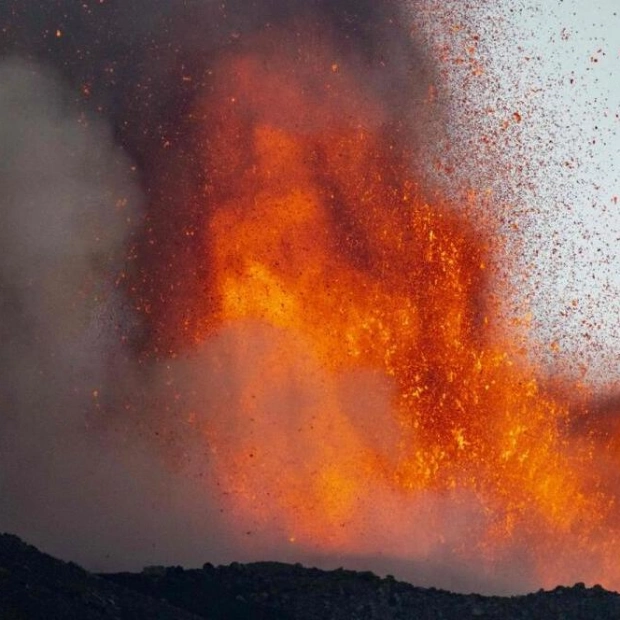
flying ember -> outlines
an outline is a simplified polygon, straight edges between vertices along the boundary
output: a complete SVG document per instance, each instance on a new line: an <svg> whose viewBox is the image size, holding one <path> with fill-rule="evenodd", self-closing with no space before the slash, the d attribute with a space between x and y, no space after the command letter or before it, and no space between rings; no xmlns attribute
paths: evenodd
<svg viewBox="0 0 620 620"><path fill-rule="evenodd" d="M468 205L453 204L428 188L412 162L409 131L388 112L359 72L356 52L334 45L328 31L294 21L285 26L270 26L217 55L208 72L207 87L189 115L204 183L198 195L184 196L174 224L188 239L182 250L156 223L143 237L143 246L157 245L159 266L144 268L132 285L134 298L150 324L144 356L179 361L186 355L202 361L181 397L191 432L204 445L238 531L258 532L261 547L260 532L268 531L271 540L322 553L425 558L438 550L455 561L478 564L488 573L518 552L538 583L549 586L581 576L609 587L620 587L617 491L607 472L618 465L618 442L604 433L594 434L583 421L585 397L576 386L551 384L519 355L508 331L501 329L491 291L494 284L493 223L468 219Z"/></svg>

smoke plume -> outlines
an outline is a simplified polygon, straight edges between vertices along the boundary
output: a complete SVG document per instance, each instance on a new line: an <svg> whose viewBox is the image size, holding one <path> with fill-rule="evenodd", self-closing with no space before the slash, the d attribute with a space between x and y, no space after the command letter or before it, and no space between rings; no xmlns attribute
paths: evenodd
<svg viewBox="0 0 620 620"><path fill-rule="evenodd" d="M186 4L172 0L158 3L5 3L0 9L0 19L6 26L0 69L0 122L2 210L1 248L2 412L0 427L0 528L18 533L46 550L96 569L137 568L148 562L194 562L256 558L236 533L221 532L223 502L210 472L204 445L174 425L181 406L169 408L170 384L175 382L197 398L229 433L240 432L235 422L218 416L218 393L244 376L240 362L254 366L264 359L267 333L246 334L255 353L240 359L229 353L225 335L183 363L141 359L141 344L156 327L136 314L122 284L127 272L156 268L157 257L142 257L138 266L128 264L133 239L144 233L145 221L161 227L157 234L181 238L167 214L205 180L190 153L195 148L185 116L203 89L215 56L240 44L256 30L303 16L327 31L336 32L340 52L354 58L370 92L382 92L384 123L414 112L427 84L429 67L406 34L393 24L398 12L390 3L277 1ZM319 378L306 377L303 385L272 386L269 397L278 402L273 419L263 422L277 433L278 411L298 407L303 417L304 400L317 398ZM297 560L296 551L274 551L273 555ZM388 399L379 393L351 397ZM182 184L171 183L182 166ZM221 355L229 355L229 365L222 368Z"/></svg>
<svg viewBox="0 0 620 620"><path fill-rule="evenodd" d="M455 386L449 354L462 343L481 348L487 283L484 245L464 215L448 207L438 215L430 206L433 144L441 142L445 112L432 61L411 35L398 3L344 0L184 1L87 2L10 0L0 7L6 38L0 49L0 336L0 528L22 536L45 550L97 570L137 569L146 564L176 564L277 559L389 571L425 586L511 591L539 585L535 559L519 537L482 562L492 511L468 479L479 458L470 456L461 475L451 470L436 486L418 487L424 433L440 442L449 437L456 450L468 445L470 431L503 426L463 414L460 427L442 409ZM316 282L326 286L322 301L337 319L317 348L320 321L284 288L289 269L310 297ZM465 385L513 371L502 355L480 354L475 372L467 375L473 354L462 363ZM402 416L407 398L437 401L437 414L417 425ZM519 374L505 381L527 405L539 395ZM533 496L541 513L547 508L547 480L524 491L519 509ZM576 552L566 551L559 575L578 578ZM271 216L260 210L259 199L280 206L293 196L294 207ZM525 428L519 427L501 458L512 459ZM252 306L239 292L254 288L269 291ZM544 476L547 454L535 451L534 474ZM270 260L242 263L240 246ZM553 408L542 397L531 405L540 418ZM363 211L378 186L385 204ZM482 438L477 445L483 460L497 456ZM346 318L359 322L358 332L338 331ZM425 390L404 392L425 372ZM436 258L459 266L418 268ZM503 413L526 407L497 399ZM384 279L406 272L405 282L395 287ZM219 318L217 304L231 308L229 321ZM259 240L243 236L251 218ZM362 300L352 310L341 301L355 295ZM455 319L446 327L434 328L444 313ZM304 329L290 330L291 316L300 317ZM406 184L397 178L404 169L417 183ZM276 232L282 218L287 218L287 237ZM371 362L352 364L363 349ZM440 288L447 301L427 301ZM374 302L387 304L389 312L381 316ZM339 360L334 341L347 350ZM537 417L531 427L549 430Z"/></svg>

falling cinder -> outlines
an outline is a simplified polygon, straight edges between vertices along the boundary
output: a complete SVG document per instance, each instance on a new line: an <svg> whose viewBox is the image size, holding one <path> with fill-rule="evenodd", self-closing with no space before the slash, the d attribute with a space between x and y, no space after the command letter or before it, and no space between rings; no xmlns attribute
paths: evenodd
<svg viewBox="0 0 620 620"><path fill-rule="evenodd" d="M566 547L584 514L614 500L613 493L594 478L592 499L561 468L578 473L591 446L580 432L574 449L561 434L566 406L539 392L535 381L502 353L485 346L486 245L462 213L430 207L429 156L445 121L432 63L410 35L397 3L300 1L226 2L39 3L21 0L0 6L0 20L7 25L0 72L1 306L0 528L19 534L45 550L95 569L125 569L154 563L187 564L270 558L391 571L418 583L464 589L515 591L537 586L549 578L606 577L604 540L587 530L596 548L589 557ZM560 567L541 568L536 548L538 523L559 528ZM553 493L565 485L575 508ZM593 525L614 527L609 512ZM378 196L388 204L365 209ZM474 385L461 401L461 386ZM521 445L533 433L539 441Z"/></svg>
<svg viewBox="0 0 620 620"><path fill-rule="evenodd" d="M241 2L187 4L170 0L165 2L104 3L34 2L4 3L0 9L4 29L0 111L2 138L2 383L0 528L18 533L50 551L94 568L140 567L143 563L243 559L243 548L218 531L219 503L200 492L210 464L198 442L180 433L153 430L148 423L172 415L158 410L169 394L168 363L142 363L137 352L149 328L133 310L122 285L133 241L143 232L146 217L158 225L168 214L149 211L149 201L164 194L181 165L192 168L183 178L194 189L203 181L184 151L192 133L184 115L207 82L215 54L235 46L253 31L303 13L342 33L342 53L365 53L374 70L368 72L369 87L390 91L404 109L416 87L403 88L411 76L423 78L428 69L399 27L393 27L387 56L377 21L385 25L397 18L393 5L369 3ZM177 243L184 233L160 229ZM188 459L199 464L188 476ZM178 445L183 437L190 447Z"/></svg>

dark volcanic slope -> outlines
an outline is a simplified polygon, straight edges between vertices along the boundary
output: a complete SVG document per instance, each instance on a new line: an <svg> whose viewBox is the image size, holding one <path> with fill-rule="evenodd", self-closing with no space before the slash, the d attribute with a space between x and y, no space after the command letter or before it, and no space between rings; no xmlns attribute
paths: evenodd
<svg viewBox="0 0 620 620"><path fill-rule="evenodd" d="M272 562L261 562L244 565L235 563L229 566L217 567L207 564L200 570L184 570L178 567L148 571L141 574L115 574L107 577L118 583L154 596L162 596L175 605L212 618L247 617L226 615L221 606L222 599L262 609L264 614L250 617L273 618L293 618L297 620L349 620L356 619L389 620L394 619L429 620L433 619L460 620L471 618L506 620L526 619L537 620L571 620L620 619L620 595L596 587L589 589L580 584L570 588L559 587L552 591L514 597L489 597L455 594L440 590L418 588L389 577L382 579L369 572L363 573L345 570L325 571Z"/></svg>
<svg viewBox="0 0 620 620"><path fill-rule="evenodd" d="M60 561L41 553L37 549L22 542L19 538L9 535L0 535L0 620L198 620L196 616L139 593L130 591L112 582L90 574L74 564Z"/></svg>
<svg viewBox="0 0 620 620"><path fill-rule="evenodd" d="M620 620L620 595L597 587L589 589L579 584L571 588L559 587L552 591L514 597L489 597L454 594L439 590L417 588L389 577L382 579L371 573L361 573L345 570L325 571L271 562L217 567L207 564L202 569L184 570L180 567L147 569L139 574L91 575L74 564L61 562L41 553L14 536L0 534L0 620L56 619L113 620L140 620L144 619L189 620L198 618L243 620L353 620L358 619L463 620L469 618L512 620Z"/></svg>

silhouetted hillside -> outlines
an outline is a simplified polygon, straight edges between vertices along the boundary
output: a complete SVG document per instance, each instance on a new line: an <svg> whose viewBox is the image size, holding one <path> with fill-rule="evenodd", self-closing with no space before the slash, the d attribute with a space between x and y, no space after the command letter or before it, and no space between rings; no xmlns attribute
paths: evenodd
<svg viewBox="0 0 620 620"><path fill-rule="evenodd" d="M462 620L469 618L508 620L616 620L620 619L620 595L596 586L588 589L581 584L516 597L491 597L457 594L439 590L418 588L389 577L382 579L371 573L343 570L327 571L273 562L265 562L215 567L206 563L202 569L185 570L179 567L150 567L139 573L124 573L97 576L89 573L74 564L62 562L40 552L11 535L0 535L0 619L5 620L55 619L130 620L154 619L171 620L223 619L294 620L397 620Z"/></svg>
<svg viewBox="0 0 620 620"><path fill-rule="evenodd" d="M53 558L24 543L16 536L0 535L0 620L197 620L196 616L134 591L128 590L110 581L89 573L72 563L66 563Z"/></svg>

